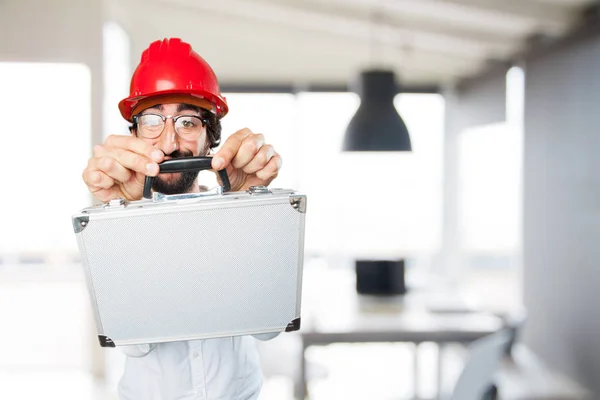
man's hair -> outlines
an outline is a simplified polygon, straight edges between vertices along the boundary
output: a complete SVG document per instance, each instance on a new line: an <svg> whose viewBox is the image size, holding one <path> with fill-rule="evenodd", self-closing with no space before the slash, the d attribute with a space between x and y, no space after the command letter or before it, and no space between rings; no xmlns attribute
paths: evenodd
<svg viewBox="0 0 600 400"><path fill-rule="evenodd" d="M203 118L207 119L206 129L207 133L207 137L209 144L208 148L212 149L216 147L220 144L221 138L221 127L220 118L218 117L212 112L197 106L186 104L189 108L197 110ZM137 124L134 122L129 128L130 132L135 135L137 131Z"/></svg>

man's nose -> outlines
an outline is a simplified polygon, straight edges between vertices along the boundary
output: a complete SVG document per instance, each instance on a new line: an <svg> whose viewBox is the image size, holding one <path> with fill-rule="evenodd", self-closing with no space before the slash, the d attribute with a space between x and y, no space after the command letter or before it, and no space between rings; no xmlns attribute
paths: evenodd
<svg viewBox="0 0 600 400"><path fill-rule="evenodd" d="M159 138L158 144L158 148L166 155L168 155L179 148L178 136L175 130L173 119L170 118L165 121L165 126Z"/></svg>

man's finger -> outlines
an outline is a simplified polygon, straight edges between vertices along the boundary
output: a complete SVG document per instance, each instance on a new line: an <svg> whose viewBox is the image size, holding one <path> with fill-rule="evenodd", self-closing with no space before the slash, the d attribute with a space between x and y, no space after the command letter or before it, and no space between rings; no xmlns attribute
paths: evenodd
<svg viewBox="0 0 600 400"><path fill-rule="evenodd" d="M238 131L229 137L225 142L220 150L214 155L211 166L215 170L220 170L228 166L231 162L238 152L243 142L248 136L252 135L252 131L247 128Z"/></svg>
<svg viewBox="0 0 600 400"><path fill-rule="evenodd" d="M150 176L156 176L159 171L159 167L156 162L141 155L125 149L119 148L105 148L103 158L111 158L127 169Z"/></svg>
<svg viewBox="0 0 600 400"><path fill-rule="evenodd" d="M271 158L271 159L264 168L256 172L256 177L266 182L267 184L277 177L278 173L281 168L282 162L281 157L277 154Z"/></svg>
<svg viewBox="0 0 600 400"><path fill-rule="evenodd" d="M102 189L109 189L115 185L115 180L107 175L100 171L94 170L88 170L86 169L83 174L84 181L92 193L94 193Z"/></svg>
<svg viewBox="0 0 600 400"><path fill-rule="evenodd" d="M106 151L103 145L95 145L93 148L93 157L101 157L105 155Z"/></svg>
<svg viewBox="0 0 600 400"><path fill-rule="evenodd" d="M106 139L104 148L115 148L127 150L137 154L157 163L164 161L164 153L143 140L132 136L112 135Z"/></svg>
<svg viewBox="0 0 600 400"><path fill-rule="evenodd" d="M109 176L115 180L121 182L127 182L131 177L132 171L122 165L115 159L111 157L102 157L100 158L93 158L90 162L90 169L100 172Z"/></svg>
<svg viewBox="0 0 600 400"><path fill-rule="evenodd" d="M252 161L259 152L261 148L264 144L264 136L261 134L253 134L244 139L237 153L233 159L232 159L231 163L234 168L240 169L242 168Z"/></svg>
<svg viewBox="0 0 600 400"><path fill-rule="evenodd" d="M114 198L115 198L115 189L116 188L112 187L108 189L99 188L97 189L90 188L90 192L100 201L104 203L108 202L109 201Z"/></svg>
<svg viewBox="0 0 600 400"><path fill-rule="evenodd" d="M272 145L263 145L259 151L250 162L245 165L242 169L245 173L249 174L253 174L262 169L266 166L271 159L276 153Z"/></svg>

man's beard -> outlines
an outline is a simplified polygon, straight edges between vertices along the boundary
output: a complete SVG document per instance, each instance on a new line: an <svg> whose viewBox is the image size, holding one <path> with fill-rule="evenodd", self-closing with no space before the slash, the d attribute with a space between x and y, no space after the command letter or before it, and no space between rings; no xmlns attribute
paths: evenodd
<svg viewBox="0 0 600 400"><path fill-rule="evenodd" d="M152 188L154 191L169 195L174 194L186 193L190 192L198 175L199 171L175 173L176 176L172 177L167 181L159 174L154 181ZM194 155L191 151L186 151L174 150L169 156L174 159L175 158L189 157Z"/></svg>

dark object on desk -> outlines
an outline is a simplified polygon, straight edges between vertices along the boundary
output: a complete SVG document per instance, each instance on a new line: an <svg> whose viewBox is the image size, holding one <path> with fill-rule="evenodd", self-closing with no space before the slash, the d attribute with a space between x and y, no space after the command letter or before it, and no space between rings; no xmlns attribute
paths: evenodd
<svg viewBox="0 0 600 400"><path fill-rule="evenodd" d="M405 278L405 263L402 258L401 260L357 260L355 265L356 273L356 289L359 294L378 295L400 295L406 293Z"/></svg>

